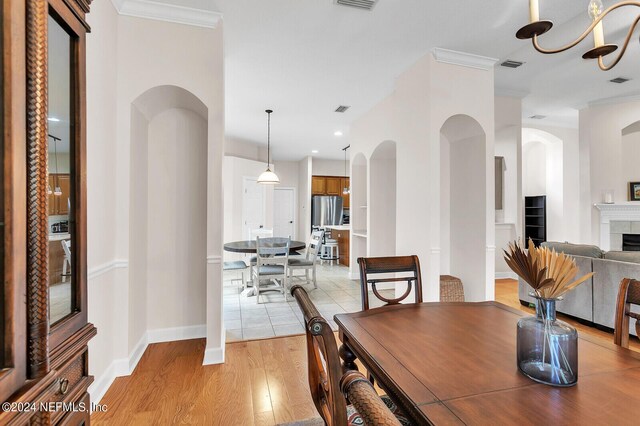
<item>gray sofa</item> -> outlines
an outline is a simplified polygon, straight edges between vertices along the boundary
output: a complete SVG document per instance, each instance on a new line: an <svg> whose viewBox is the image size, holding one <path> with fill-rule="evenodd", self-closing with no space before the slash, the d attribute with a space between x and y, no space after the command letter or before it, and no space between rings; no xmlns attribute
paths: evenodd
<svg viewBox="0 0 640 426"><path fill-rule="evenodd" d="M547 242L542 245L573 256L579 269L578 277L591 272L596 272L593 277L564 296L564 300L557 303L557 311L597 325L613 328L614 324L616 300L620 281L624 278L640 279L640 252L604 252L595 246L571 244L567 243ZM519 278L519 298L522 304L535 303L535 298L528 296L532 288ZM635 335L635 330L632 326L631 333Z"/></svg>

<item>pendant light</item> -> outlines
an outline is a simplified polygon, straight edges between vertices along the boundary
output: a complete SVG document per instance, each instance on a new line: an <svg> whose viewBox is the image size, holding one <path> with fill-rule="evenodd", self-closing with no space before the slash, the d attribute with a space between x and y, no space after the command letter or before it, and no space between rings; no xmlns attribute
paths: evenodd
<svg viewBox="0 0 640 426"><path fill-rule="evenodd" d="M62 140L50 134L48 136L52 138L54 142L54 146L55 166L55 170L56 176L58 173L58 168L57 147L57 141ZM53 191L53 195L57 196L61 196L62 195L62 191L60 187L56 185ZM47 191L49 195L52 193L50 185L48 187L48 191Z"/></svg>
<svg viewBox="0 0 640 426"><path fill-rule="evenodd" d="M350 148L350 144L342 149L344 152L345 163L344 168L344 176L346 180L348 178L347 171L347 150ZM350 184L349 186L345 185L343 189L343 194L346 195L350 194Z"/></svg>
<svg viewBox="0 0 640 426"><path fill-rule="evenodd" d="M278 176L270 170L270 117L273 111L269 109L265 111L268 115L268 156L267 167L266 171L261 174L258 178L257 182L261 184L274 185L280 183Z"/></svg>

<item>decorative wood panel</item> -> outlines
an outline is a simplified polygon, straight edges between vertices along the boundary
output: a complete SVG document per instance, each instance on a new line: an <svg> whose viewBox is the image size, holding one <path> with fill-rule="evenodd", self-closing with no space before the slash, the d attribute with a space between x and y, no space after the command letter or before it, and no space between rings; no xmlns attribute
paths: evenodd
<svg viewBox="0 0 640 426"><path fill-rule="evenodd" d="M47 3L41 0L26 0L26 36L27 60L26 64L27 90L27 205L27 274L28 360L28 377L34 379L44 377L49 372L48 343L49 325L48 310L48 203L47 184L48 180L47 119L48 98L47 93L47 66L48 60L47 37L47 22L48 18Z"/></svg>

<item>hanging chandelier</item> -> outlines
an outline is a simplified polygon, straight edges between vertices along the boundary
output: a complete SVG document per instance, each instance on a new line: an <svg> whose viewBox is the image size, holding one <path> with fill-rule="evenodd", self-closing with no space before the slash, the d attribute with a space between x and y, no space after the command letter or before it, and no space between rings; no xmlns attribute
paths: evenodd
<svg viewBox="0 0 640 426"><path fill-rule="evenodd" d="M521 28L516 34L517 39L532 39L533 46L538 51L545 54L553 54L562 52L570 49L574 47L586 38L591 33L593 33L594 43L594 47L583 54L583 59L597 59L599 68L604 71L608 71L617 65L626 51L634 31L640 20L640 15L634 20L629 29L623 45L615 59L607 65L603 62L603 57L612 53L618 49L618 46L614 44L606 44L604 40L603 19L612 11L625 6L631 6L640 7L640 1L622 1L605 9L601 0L590 0L588 7L588 13L592 21L591 25L574 41L562 47L555 49L549 49L541 47L538 41L538 37L551 29L553 25L552 21L544 20L540 20L539 13L539 0L529 0L530 23Z"/></svg>
<svg viewBox="0 0 640 426"><path fill-rule="evenodd" d="M278 177L275 173L270 170L270 118L272 111L269 109L265 111L268 115L268 154L267 167L266 171L261 174L258 178L257 182L261 184L266 184L270 185L279 184L280 182Z"/></svg>
<svg viewBox="0 0 640 426"><path fill-rule="evenodd" d="M346 179L348 178L347 171L347 164L348 166L347 157L347 151L350 147L350 144L342 149L344 152L344 169L345 185L343 188L343 194L345 195L350 194L350 185L346 185Z"/></svg>

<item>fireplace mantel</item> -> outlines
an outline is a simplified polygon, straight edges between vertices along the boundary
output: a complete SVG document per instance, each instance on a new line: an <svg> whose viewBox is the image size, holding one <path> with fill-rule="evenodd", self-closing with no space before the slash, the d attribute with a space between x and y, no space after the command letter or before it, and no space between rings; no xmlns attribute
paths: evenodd
<svg viewBox="0 0 640 426"><path fill-rule="evenodd" d="M595 204L595 206L600 212L600 248L608 252L611 248L611 244L610 240L611 236L611 232L610 225L611 221L629 221L640 222L640 203L633 203L602 204Z"/></svg>

